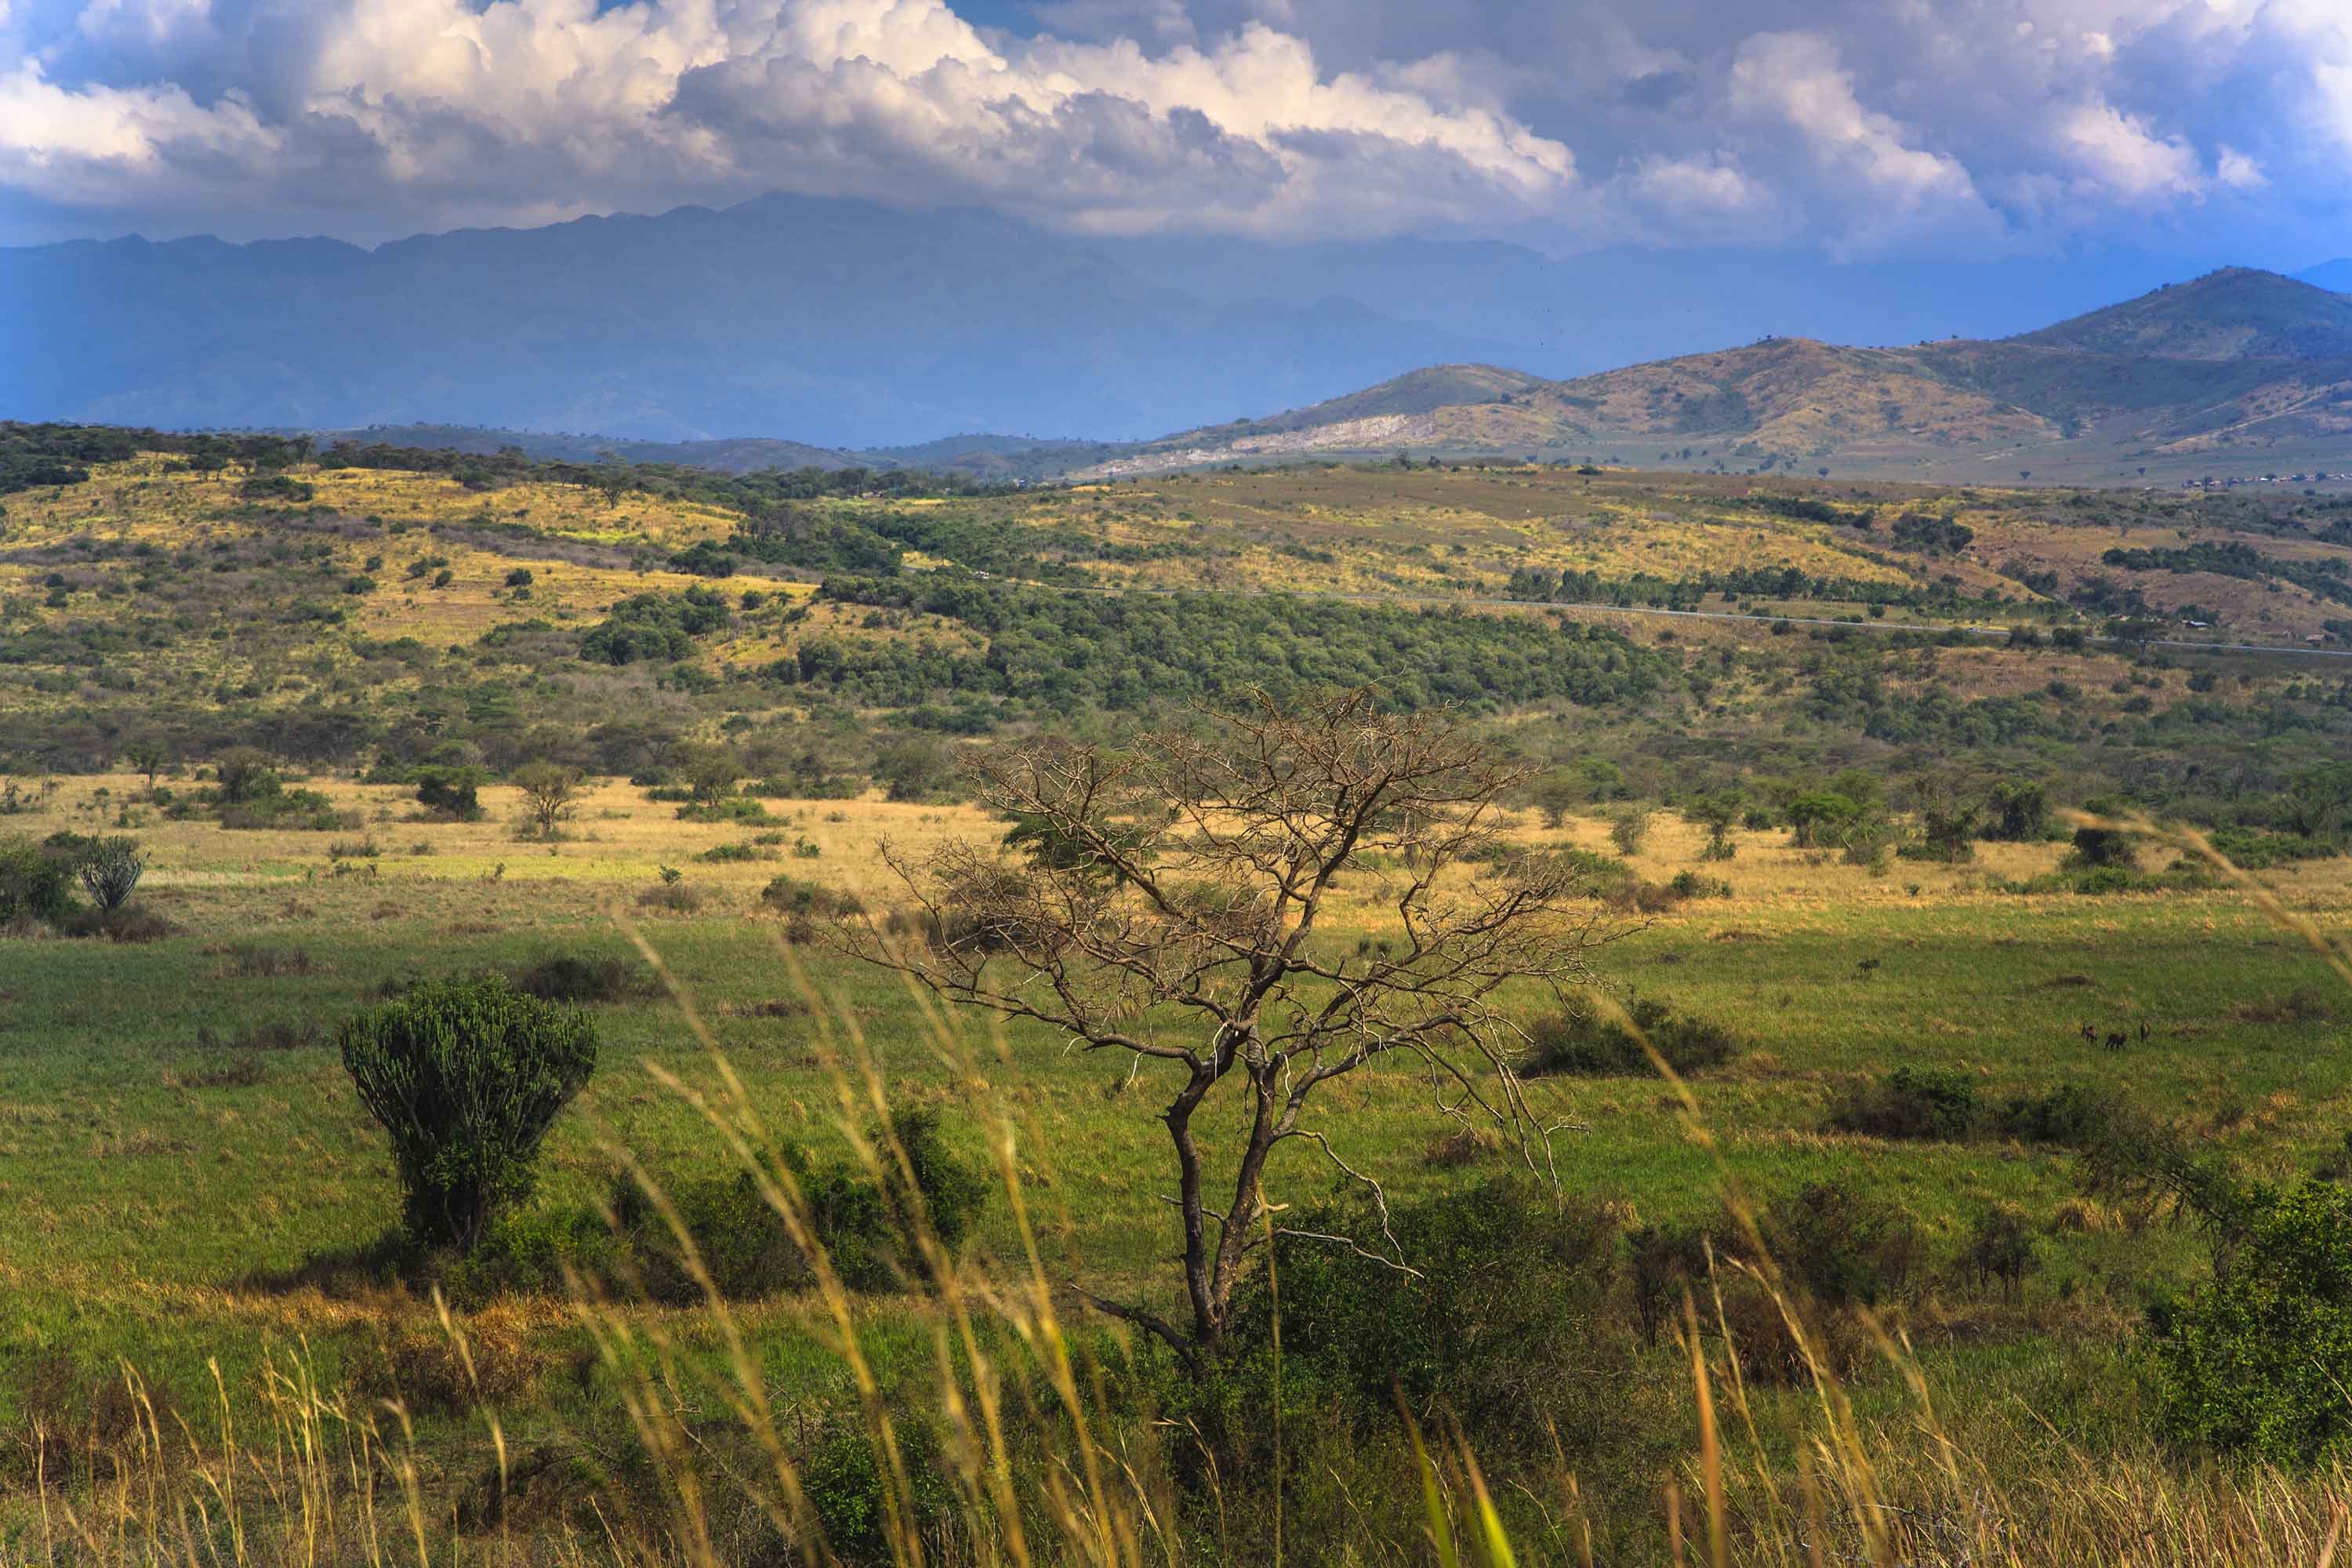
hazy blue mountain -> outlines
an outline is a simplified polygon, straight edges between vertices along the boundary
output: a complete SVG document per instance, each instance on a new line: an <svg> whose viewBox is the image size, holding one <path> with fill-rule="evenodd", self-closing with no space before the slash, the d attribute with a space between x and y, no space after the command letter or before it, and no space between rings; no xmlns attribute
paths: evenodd
<svg viewBox="0 0 2352 1568"><path fill-rule="evenodd" d="M1508 243L1402 239L1286 246L1228 239L1160 237L1105 243L1105 250L1130 273L1220 302L1263 295L1348 297L1390 316L1514 347L1494 363L1551 378L1572 376L1773 337L1806 337L1843 343L1901 345L1928 338L2002 338L2101 307L2200 269L2179 259L2112 249L2084 256L1983 262L1897 260L1839 263L1805 251L1606 249L1555 259Z"/></svg>
<svg viewBox="0 0 2352 1568"><path fill-rule="evenodd" d="M770 196L735 207L418 237L369 250L335 242L94 241L0 251L0 416L320 428L422 424L578 431L667 444L758 437L833 448L929 445L953 430L1125 440L1310 405L1433 363L1485 362L1558 378L1779 334L1872 343L2016 332L2179 275L2179 266L2124 256L1990 264L1834 263L1801 253L1604 251L1557 260L1514 244L1408 239L1289 246L1220 237L1070 238L980 209L908 213L861 202ZM950 438L957 454L986 452L969 437Z"/></svg>
<svg viewBox="0 0 2352 1568"><path fill-rule="evenodd" d="M1433 361L1506 356L1512 348L1390 317L1343 298L1204 300L1130 272L1099 249L977 210L908 214L862 203L769 198L730 208L421 237L367 250L332 242L111 241L0 251L0 416L188 426L352 426L422 423L586 431L671 442L756 434L832 447L926 442L946 431L988 429L1130 437L1316 400Z"/></svg>
<svg viewBox="0 0 2352 1568"><path fill-rule="evenodd" d="M2294 276L2302 280L2336 292L2352 294L2352 258L2335 259L2298 272Z"/></svg>

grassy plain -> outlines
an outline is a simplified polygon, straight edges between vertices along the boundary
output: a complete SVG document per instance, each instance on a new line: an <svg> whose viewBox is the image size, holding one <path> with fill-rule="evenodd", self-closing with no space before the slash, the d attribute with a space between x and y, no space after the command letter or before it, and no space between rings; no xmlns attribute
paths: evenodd
<svg viewBox="0 0 2352 1568"><path fill-rule="evenodd" d="M89 1394L127 1361L192 1421L214 1401L213 1364L248 1419L262 1364L299 1352L324 1379L399 1392L402 1347L436 1333L433 1306L395 1289L352 1292L299 1282L305 1261L365 1247L397 1207L384 1155L323 1030L405 977L515 965L551 952L626 954L634 925L685 985L766 1118L816 1148L838 1147L839 1100L805 1015L761 1016L799 991L758 889L783 871L887 903L876 848L997 831L969 807L772 802L771 827L694 825L623 784L598 787L555 847L520 841L509 791L489 788L482 824L419 823L408 790L310 780L366 823L331 858L329 837L147 818L137 777L58 780L11 828L100 830L128 813L152 858L140 899L181 931L146 945L20 940L0 943L0 1427L22 1433L63 1377ZM2123 1089L2263 1173L2296 1173L2338 1143L2352 1110L2345 1004L2289 1005L2326 982L2310 953L2236 893L2020 897L1990 887L2050 868L2057 847L1984 845L1974 866L1846 867L1758 832L1719 872L1734 889L1633 928L1599 955L1601 982L1732 1024L1746 1049L1693 1086L1728 1172L1760 1197L1832 1175L1903 1204L1943 1258L1979 1212L2007 1204L2032 1217L2044 1263L2012 1300L1934 1286L1904 1319L1937 1387L2001 1390L2089 1451L2124 1439L2133 1395L2125 1350L2147 1292L2202 1267L2192 1234L2084 1197L2067 1155L2011 1143L1892 1143L1823 1131L1828 1103L1856 1078L1902 1066L1964 1069L1994 1099L2074 1083ZM1157 1080L1015 1027L985 1088L1022 1128L1021 1162L1048 1275L1150 1300L1173 1292ZM551 1142L541 1206L588 1204L611 1188L617 1146L672 1182L726 1168L702 1119L648 1075L656 1066L709 1089L713 1065L669 998L599 1007L604 1065ZM1691 1141L1664 1085L1636 1078L1541 1083L1568 1187L1610 1203L1623 1223L1708 1217L1721 1201L1714 1154ZM572 1429L600 1399L582 1325L559 1299L521 1298L483 1308L476 1329L510 1355L505 1419L517 1444ZM816 986L864 1029L897 1102L944 1109L959 1146L978 1150L972 1092L926 1042L917 1008L894 983L802 949ZM1337 1148L1405 1200L1494 1173L1433 1163L1427 1086L1399 1071L1339 1086L1322 1107ZM772 1371L810 1411L845 1408L854 1394L825 1363L812 1303L788 1297L741 1311ZM424 1483L443 1508L481 1464L477 1426L424 1410ZM2336 932L2352 924L2352 875L2326 860L2273 877L2288 902ZM895 1377L921 1374L925 1307L878 1297L858 1306ZM1694 861L1697 831L1662 816L1634 868L1659 880ZM706 900L691 916L646 912L636 901L667 865ZM1302 1154L1276 1172L1276 1200L1311 1201L1333 1188L1330 1170ZM1383 931L1373 878L1364 877L1334 941ZM709 1347L712 1330L693 1314L640 1306L635 1319ZM1603 825L1574 818L1551 836L1528 814L1517 836L1602 847ZM709 864L698 856L766 831L780 860ZM984 1226L983 1251L1017 1258L1020 1240L1002 1204ZM1903 1405L1900 1379L1863 1374L1865 1408ZM2084 1044L2084 1023L2133 1036L2118 1054Z"/></svg>
<svg viewBox="0 0 2352 1568"><path fill-rule="evenodd" d="M127 734L168 734L164 787L193 797L193 768L247 735L299 766L353 826L333 832L239 829L163 810L134 774L17 775L0 835L133 832L150 857L138 900L176 929L147 944L0 937L0 1565L42 1557L37 1423L75 1426L66 1459L103 1472L125 1432L107 1391L128 1364L205 1454L222 1447L215 1407L268 1429L268 1369L299 1364L362 1402L395 1398L416 1422L419 1495L446 1521L491 1464L472 1400L455 1396L433 1302L337 1267L383 1237L398 1207L381 1135L362 1113L331 1041L334 1023L409 978L654 948L767 1120L823 1155L847 1149L840 1093L794 969L871 1044L894 1103L942 1110L953 1145L975 1156L992 1110L1010 1115L1043 1278L1160 1302L1176 1290L1159 1110L1171 1086L1020 1026L993 1042L968 1019L983 1081L944 1059L898 984L782 939L760 889L783 873L888 906L877 847L1003 832L969 806L761 795L770 821L704 825L606 777L552 847L520 834L516 793L488 783L483 822L424 820L411 785L359 783L373 758L601 756L600 729L629 728L650 776L723 741L756 773L882 781L882 750L987 744L1057 724L1112 734L1165 709L1167 688L1116 712L967 687L992 740L946 740L939 719L754 673L817 640L982 658L1044 633L822 597L806 573L747 566L722 581L663 570L671 551L731 535L743 515L660 493L304 467L313 509L255 508L225 479L137 460L76 486L10 495L0 545L0 710L19 730L118 758ZM1715 1216L1727 1176L1762 1201L1832 1176L1899 1205L1923 1232L1926 1281L1899 1311L1927 1391L1981 1448L1989 1496L2070 1496L2101 1520L2210 1505L2234 1484L2152 1454L2136 1337L2148 1299L2207 1269L2202 1238L2152 1209L2087 1194L2071 1155L1996 1139L1895 1143L1826 1129L1845 1090L1900 1067L1963 1071L1992 1103L2070 1084L2120 1090L2255 1173L2292 1176L2340 1152L2352 1114L2352 1007L2305 947L2228 889L2093 897L2008 890L2056 867L2061 846L1982 843L1964 866L1895 859L1879 872L1743 829L1731 862L1701 864L1699 830L1662 811L1630 869L1654 884L1688 869L1731 887L1638 922L1596 955L1598 981L1728 1025L1741 1049L1690 1083L1711 1147L1652 1077L1542 1080L1564 1184L1627 1227ZM2334 745L2347 694L2324 660L2140 657L2114 647L1771 634L1759 625L1644 619L1601 605L1483 605L1520 569L1575 567L1610 581L1760 567L1951 593L1885 616L2068 624L2105 550L2242 542L2276 559L2336 561L2327 512L2296 501L1754 482L1724 477L1350 468L1202 475L941 500L825 500L823 519L876 523L907 512L1013 527L1070 582L1102 588L1326 592L1455 600L1476 615L1607 624L1675 675L1641 699L1510 709L1484 718L1498 741L1595 797L1675 798L1767 772L1802 786L1859 765L1901 791L1947 765L2042 782L2062 805L2116 788L2261 827L2285 775ZM612 1192L623 1150L667 1184L729 1171L720 1140L656 1073L710 1090L721 1072L674 998L600 1005L603 1068L551 1141L532 1220L582 1213ZM708 1366L725 1345L710 1314L625 1301L595 1320L553 1292L458 1302L463 1328L499 1364L497 1410L516 1452L625 1449L625 1380L599 1345L612 1325ZM1663 1489L1699 1487L1689 1362L1669 1344L1642 1352L1622 1392L1643 1441L1585 1477L1624 1562L1672 1561ZM1336 1151L1405 1200L1464 1189L1506 1163L1438 1159L1427 1083L1395 1070L1333 1085L1318 1103ZM852 1417L861 1403L824 1306L795 1294L740 1305L748 1343L808 1431ZM2154 605L2218 605L2234 636L2295 646L2345 609L2283 579L2130 573ZM719 589L732 618L683 658L609 666L580 658L577 635L634 594ZM847 1304L887 1385L929 1389L945 1308L900 1293ZM1972 1225L1998 1207L2027 1216L2041 1265L2011 1293L1964 1278L1957 1255ZM1759 1387L1757 1467L1781 1506L1800 1489L1812 1393ZM2337 934L2352 925L2352 861L2319 858L2263 874L2293 907ZM1922 1429L1916 1389L1874 1363L1851 1392L1900 1447ZM2328 1480L2254 1476L2244 1519L2323 1518ZM1026 1238L1003 1201L981 1226L991 1288L1013 1300ZM1373 872L1346 887L1330 942L1392 936ZM1598 805L1552 828L1523 810L1512 837L1612 854ZM1971 528L1959 554L1920 554L1890 537L1906 511ZM1339 1185L1305 1153L1276 1167L1276 1201L1313 1204ZM540 1546L582 1522L583 1481L535 1523ZM1748 599L1760 613L1865 617L1861 604ZM908 551L901 569L956 582L971 563ZM667 869L699 903L688 913L644 904ZM1117 1336L1073 1307L1081 1348L1107 1352ZM1846 521L1792 516L1772 498L1826 500ZM1806 1560L1785 1517L1770 1561Z"/></svg>

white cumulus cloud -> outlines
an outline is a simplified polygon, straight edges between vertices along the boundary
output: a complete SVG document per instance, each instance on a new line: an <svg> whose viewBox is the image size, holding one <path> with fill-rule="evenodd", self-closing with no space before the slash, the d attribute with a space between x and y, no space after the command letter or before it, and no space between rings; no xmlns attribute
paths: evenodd
<svg viewBox="0 0 2352 1568"><path fill-rule="evenodd" d="M356 235L733 200L772 190L858 195L905 205L980 202L1074 230L1211 228L1286 237L1411 232L1521 234L1563 248L1617 242L1807 244L1841 253L1989 254L2100 237L2187 245L2200 233L2289 233L2316 247L2352 219L2352 0L992 0L993 20L1025 15L1039 31L1007 30L938 0L0 0L0 241L119 228Z"/></svg>

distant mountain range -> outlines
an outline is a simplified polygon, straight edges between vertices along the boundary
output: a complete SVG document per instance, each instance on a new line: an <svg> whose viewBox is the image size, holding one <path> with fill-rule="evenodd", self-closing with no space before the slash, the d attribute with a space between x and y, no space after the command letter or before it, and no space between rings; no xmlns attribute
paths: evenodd
<svg viewBox="0 0 2352 1568"><path fill-rule="evenodd" d="M0 416L190 426L350 428L424 423L597 433L601 438L682 444L756 437L858 450L929 443L960 430L1121 442L1318 402L1430 364L1490 363L1544 378L1571 377L1777 333L1856 343L2019 332L2179 275L2177 261L2127 253L1993 263L1832 262L1800 252L1606 250L1557 260L1512 244L1402 239L1285 245L1215 237L1074 237L979 210L899 211L868 203L775 196L734 206L418 237L368 249L332 241L110 240L0 250Z"/></svg>
<svg viewBox="0 0 2352 1568"><path fill-rule="evenodd" d="M2141 255L1980 264L1832 263L1793 253L1610 251L1557 260L1509 244L1404 239L1288 246L1216 237L1073 238L982 210L899 211L866 203L776 196L730 207L419 237L368 250L333 241L98 240L0 252L0 416L213 428L299 428L437 445L520 445L542 456L619 455L730 468L866 463L1013 479L1349 452L1569 455L1649 466L1803 467L1947 478L2030 468L2087 482L2205 464L2352 463L2340 395L2352 373L2352 260L2315 267L2301 281L2236 268L2109 305L2121 289L2159 284L2168 264Z"/></svg>
<svg viewBox="0 0 2352 1568"><path fill-rule="evenodd" d="M1097 468L1110 474L1180 466L1404 451L1417 456L1513 454L1666 468L1779 468L1986 481L2029 476L2077 482L2352 466L2352 298L2270 272L2227 268L2030 332L1997 341L1951 340L1892 349L1850 348L1789 337L1559 381L1476 363L1430 368L1271 418L1195 429L1142 446Z"/></svg>

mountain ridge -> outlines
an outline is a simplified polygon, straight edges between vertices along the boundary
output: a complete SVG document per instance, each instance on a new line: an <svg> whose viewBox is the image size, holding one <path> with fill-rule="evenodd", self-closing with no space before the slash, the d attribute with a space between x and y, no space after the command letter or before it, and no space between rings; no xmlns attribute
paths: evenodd
<svg viewBox="0 0 2352 1568"><path fill-rule="evenodd" d="M2297 462L2352 466L2352 299L2283 275L2234 267L2003 340L1947 340L1894 348L1853 347L1788 336L1552 382L1481 364L1436 366L1243 426L1204 427L1169 436L1099 470L1129 473L1167 466L1419 448L1425 455L1524 455L1719 468L1807 468L1957 477L2007 452L2050 453L2075 479L2088 467L2114 479L2217 463L2234 469L2284 449ZM1439 385L1482 394L1433 401Z"/></svg>

